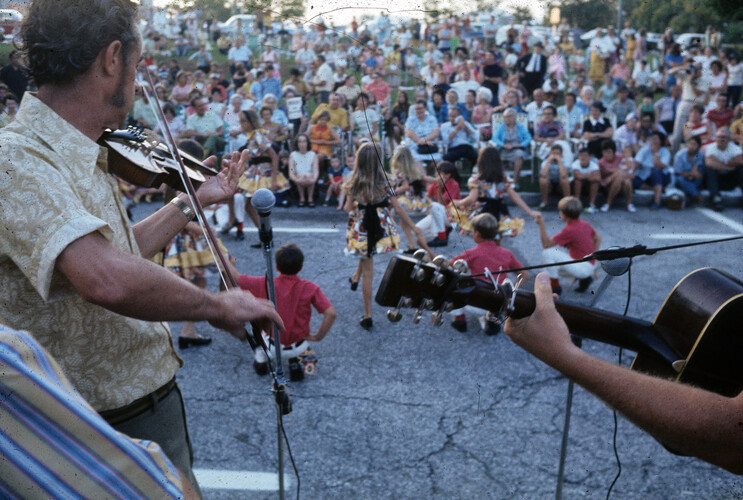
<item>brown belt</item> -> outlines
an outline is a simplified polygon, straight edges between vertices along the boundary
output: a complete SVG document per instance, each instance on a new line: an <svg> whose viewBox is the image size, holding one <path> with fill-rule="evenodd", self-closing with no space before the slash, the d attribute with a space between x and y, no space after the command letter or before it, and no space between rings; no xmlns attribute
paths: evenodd
<svg viewBox="0 0 743 500"><path fill-rule="evenodd" d="M98 413L111 425L116 425L133 418L153 408L156 403L164 399L176 387L175 376L169 382L152 392L134 401L128 405L116 409L103 411Z"/></svg>

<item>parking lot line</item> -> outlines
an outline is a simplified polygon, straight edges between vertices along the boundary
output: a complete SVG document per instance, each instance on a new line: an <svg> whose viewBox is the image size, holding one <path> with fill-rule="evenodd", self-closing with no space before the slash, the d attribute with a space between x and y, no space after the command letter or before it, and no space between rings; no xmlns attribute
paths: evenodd
<svg viewBox="0 0 743 500"><path fill-rule="evenodd" d="M663 240L709 240L722 239L737 236L734 234L706 234L684 233L655 233L648 236L652 239Z"/></svg>
<svg viewBox="0 0 743 500"><path fill-rule="evenodd" d="M250 491L278 491L278 474L253 471L239 471L208 469L194 469L193 471L201 489L245 490ZM290 487L291 477L285 474L284 484L286 488Z"/></svg>
<svg viewBox="0 0 743 500"><path fill-rule="evenodd" d="M728 227L739 233L743 233L743 224L738 223L727 217L710 209L706 208L697 208L696 210L707 217Z"/></svg>

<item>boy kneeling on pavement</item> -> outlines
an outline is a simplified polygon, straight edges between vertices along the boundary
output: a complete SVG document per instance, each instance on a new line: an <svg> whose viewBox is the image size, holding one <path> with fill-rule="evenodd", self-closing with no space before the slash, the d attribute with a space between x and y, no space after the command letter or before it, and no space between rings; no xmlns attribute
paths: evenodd
<svg viewBox="0 0 743 500"><path fill-rule="evenodd" d="M566 226L558 233L550 238L546 231L543 216L540 214L534 218L540 229L540 237L543 248L543 264L549 264L580 259L600 249L601 237L590 224L579 219L583 206L578 198L571 196L562 198L558 204L560 218L566 222ZM559 270L561 269L578 280L579 285L576 291L585 292L593 281L593 275L595 271L595 260L590 261L546 268L550 276L553 293L562 294L562 288L559 281ZM567 247L566 251L558 247Z"/></svg>
<svg viewBox="0 0 743 500"><path fill-rule="evenodd" d="M500 235L498 231L498 221L491 213L481 213L471 220L473 230L472 237L476 245L473 249L467 250L451 261L464 260L468 265L471 274L482 274L487 267L496 278L499 285L505 281L507 273L498 273L499 270L515 269L523 267L512 252L500 246ZM469 308L484 314L479 317L481 328L489 335L496 335L500 330L500 323L488 313L481 309L473 307ZM455 316L452 326L460 332L466 331L466 316L463 308L452 312ZM528 272L523 272L518 275L524 281L528 280ZM479 278L484 280L489 282L488 278Z"/></svg>
<svg viewBox="0 0 743 500"><path fill-rule="evenodd" d="M304 379L304 370L299 356L309 349L308 341L319 341L324 338L336 319L336 311L319 286L309 281L300 279L298 275L303 266L304 257L302 252L296 244L288 243L278 248L275 253L276 268L280 274L274 280L277 310L287 329L281 333L282 359L288 358L289 368L289 377L292 382ZM266 278L240 275L238 281L241 288L250 292L256 297L266 299L267 295ZM263 349L259 348L254 351L254 368L259 375L265 375L268 371L267 359ZM311 306L315 308L323 317L322 321L316 333L310 333ZM261 332L271 355L275 358L275 349L272 332Z"/></svg>

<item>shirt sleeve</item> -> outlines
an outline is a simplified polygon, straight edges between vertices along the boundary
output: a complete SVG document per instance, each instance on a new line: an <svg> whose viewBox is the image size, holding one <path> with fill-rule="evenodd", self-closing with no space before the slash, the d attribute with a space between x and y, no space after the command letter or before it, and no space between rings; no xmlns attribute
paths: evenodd
<svg viewBox="0 0 743 500"><path fill-rule="evenodd" d="M4 181L0 184L0 253L9 256L43 299L48 300L56 260L65 248L74 241L97 230L110 241L113 235L111 228L105 221L89 213L77 193L81 186L71 186L62 174L52 164L35 153L24 148L4 147L4 156L0 163L0 173Z"/></svg>
<svg viewBox="0 0 743 500"><path fill-rule="evenodd" d="M238 284L240 288L249 292L256 297L261 298L266 298L265 283L265 277L257 277L245 275L239 275L238 280Z"/></svg>
<svg viewBox="0 0 743 500"><path fill-rule="evenodd" d="M29 335L0 327L0 371L2 382L0 392L4 403L0 410L0 444L3 448L3 459L0 468L3 486L31 498L52 497L65 498L183 498L180 474L156 443L132 439L118 432L102 419L73 388L54 359Z"/></svg>
<svg viewBox="0 0 743 500"><path fill-rule="evenodd" d="M552 238L555 243L559 246L567 247L572 240L572 233L566 225L559 233L555 234Z"/></svg>
<svg viewBox="0 0 743 500"><path fill-rule="evenodd" d="M319 286L315 285L315 290L312 299L312 303L315 308L320 314L324 314L332 305L332 304L324 293Z"/></svg>

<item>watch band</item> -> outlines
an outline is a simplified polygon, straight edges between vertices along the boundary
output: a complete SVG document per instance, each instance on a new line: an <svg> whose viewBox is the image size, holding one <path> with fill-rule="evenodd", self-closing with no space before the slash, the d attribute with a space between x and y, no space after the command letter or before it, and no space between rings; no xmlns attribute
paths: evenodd
<svg viewBox="0 0 743 500"><path fill-rule="evenodd" d="M181 199L179 197L175 197L169 202L176 206L187 218L189 222L194 220L196 217L194 210L186 203Z"/></svg>

